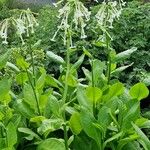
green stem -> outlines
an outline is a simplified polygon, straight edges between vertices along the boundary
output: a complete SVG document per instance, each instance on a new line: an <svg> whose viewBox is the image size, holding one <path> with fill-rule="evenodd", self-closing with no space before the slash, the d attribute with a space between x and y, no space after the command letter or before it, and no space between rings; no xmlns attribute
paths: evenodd
<svg viewBox="0 0 150 150"><path fill-rule="evenodd" d="M95 96L95 85L94 72L94 61L92 57L92 63L91 61L92 65L92 82L93 92L92 90L93 94L93 115L96 116L96 109Z"/></svg>
<svg viewBox="0 0 150 150"><path fill-rule="evenodd" d="M28 70L26 69L27 74L29 81L30 84L34 94L36 102L38 113L40 116L41 114L40 109L38 101L38 98L36 93L35 86L33 85L31 80L30 77Z"/></svg>
<svg viewBox="0 0 150 150"><path fill-rule="evenodd" d="M68 30L67 46L67 50L66 53L67 51L66 58L66 71L65 80L64 91L62 100L63 102L63 106L65 104L67 100L68 86L68 79L70 71L70 34ZM67 128L66 123L63 127L64 131L64 135L65 145L66 150L69 150L68 143L68 139ZM63 116L65 123L66 121L65 109L63 112Z"/></svg>
<svg viewBox="0 0 150 150"><path fill-rule="evenodd" d="M106 45L108 56L107 70L106 74L108 82L107 80L107 84L111 83L110 82L111 72L111 59L109 47L109 38L107 34L106 37Z"/></svg>
<svg viewBox="0 0 150 150"><path fill-rule="evenodd" d="M69 150L68 143L68 138L67 129L67 125L65 124L64 126L63 124L64 134L65 146L66 150Z"/></svg>

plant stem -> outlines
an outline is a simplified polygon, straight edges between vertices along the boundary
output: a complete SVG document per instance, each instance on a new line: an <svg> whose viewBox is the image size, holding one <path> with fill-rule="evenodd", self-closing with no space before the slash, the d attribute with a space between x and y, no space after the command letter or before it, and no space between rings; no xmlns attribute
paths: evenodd
<svg viewBox="0 0 150 150"><path fill-rule="evenodd" d="M66 150L69 150L68 143L68 138L67 129L67 125L65 123L63 126L64 131L64 135L65 145Z"/></svg>
<svg viewBox="0 0 150 150"><path fill-rule="evenodd" d="M31 80L30 77L28 70L26 69L27 74L29 81L30 84L34 94L36 102L38 114L41 115L40 109L38 101L38 98L36 93L35 86L33 85Z"/></svg>
<svg viewBox="0 0 150 150"><path fill-rule="evenodd" d="M107 70L106 74L108 82L107 80L107 84L111 83L110 82L111 68L111 59L109 47L109 38L107 34L106 35L106 46L108 57Z"/></svg>
<svg viewBox="0 0 150 150"><path fill-rule="evenodd" d="M95 96L95 85L94 72L94 62L93 57L91 61L92 67L92 82L93 92L92 90L93 94L93 115L96 116L96 109Z"/></svg>
<svg viewBox="0 0 150 150"><path fill-rule="evenodd" d="M67 43L66 58L66 71L65 80L64 91L62 100L63 102L63 106L65 104L67 100L68 86L68 79L70 71L70 34L68 30ZM69 150L68 143L68 139L67 128L66 123L63 127L64 131L64 135L65 145L66 150ZM66 121L65 109L63 112L63 116L65 123Z"/></svg>

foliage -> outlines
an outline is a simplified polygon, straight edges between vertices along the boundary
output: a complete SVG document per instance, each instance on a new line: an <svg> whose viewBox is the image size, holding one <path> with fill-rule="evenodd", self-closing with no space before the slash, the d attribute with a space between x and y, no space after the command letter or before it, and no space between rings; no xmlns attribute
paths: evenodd
<svg viewBox="0 0 150 150"><path fill-rule="evenodd" d="M149 71L150 63L150 61L149 56L150 58L149 51L150 47L149 43L150 37L150 17L149 19L150 11L150 4L148 3L143 3L134 1L129 3L128 3L126 8L124 8L123 12L119 20L115 23L113 32L114 36L113 35L114 40L112 44L115 49L119 52L127 49L127 47L134 46L138 48L137 52L133 55L132 55L130 60L127 61L131 62L134 60L133 68L130 69L126 72L122 74L121 79L123 75L124 79L123 81L128 80L129 84L137 81L142 72ZM125 77L125 75L125 74L129 74L130 75Z"/></svg>
<svg viewBox="0 0 150 150"><path fill-rule="evenodd" d="M36 29L36 33L28 38L23 36L26 42L22 45L16 39L13 43L14 37L11 41L9 46L2 45L3 51L1 52L0 59L0 131L0 149L4 150L7 149L33 149L44 150L48 149L55 150L67 150L71 149L78 150L82 150L86 149L91 150L124 150L128 149L145 150L150 150L150 141L144 131L150 130L150 120L145 116L141 116L140 102L149 95L149 91L145 84L141 82L135 84L129 87L119 81L119 75L126 69L132 66L134 61L126 61L138 51L136 47L132 46L120 52L112 47L112 37L110 31L111 24L117 17L113 18L113 12L111 9L111 5L119 10L115 3L108 3L96 7L92 14L94 18L96 9L100 11L103 6L106 6L105 12L112 14L109 17L104 15L102 20L91 19L89 23L85 26L80 22L84 16L75 16L77 27L77 29L70 25L72 19L64 20L66 27L62 26L61 30L56 38L57 42L53 43L49 40L55 33L58 23L55 16L57 13L55 8L49 6L41 10L39 17L39 25ZM79 1L74 5L75 0L66 3L71 5L71 9L69 8L69 13L73 14L80 10L74 10L74 6L81 4ZM80 41L80 32L78 35L78 29L84 29L88 36L87 39ZM90 52L89 47L93 50L99 50L105 56L102 60L95 56L95 52ZM50 74L49 67L51 71L54 64L58 72L53 71ZM70 36L76 47L70 47L71 43ZM96 20L102 25L95 26ZM143 73L143 81L145 80ZM59 12L63 11L60 8ZM14 43L19 43L16 46Z"/></svg>

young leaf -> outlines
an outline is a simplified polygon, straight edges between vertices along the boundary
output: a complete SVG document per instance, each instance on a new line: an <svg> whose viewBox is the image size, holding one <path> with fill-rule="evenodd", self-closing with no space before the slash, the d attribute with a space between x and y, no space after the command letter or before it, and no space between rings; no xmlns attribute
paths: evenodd
<svg viewBox="0 0 150 150"><path fill-rule="evenodd" d="M132 97L140 101L141 100L145 98L149 95L149 91L147 87L146 87L144 83L139 83L135 84L132 88L131 86L130 92L129 92Z"/></svg>
<svg viewBox="0 0 150 150"><path fill-rule="evenodd" d="M115 58L114 59L115 62L119 62L124 60L125 59L130 57L132 53L136 51L138 49L135 47L133 47L130 49L117 54Z"/></svg>
<svg viewBox="0 0 150 150"><path fill-rule="evenodd" d="M79 58L77 62L73 64L74 65L70 68L70 72L72 72L78 69L83 62L84 60L85 55L83 53Z"/></svg>
<svg viewBox="0 0 150 150"><path fill-rule="evenodd" d="M67 150L65 149L65 145L63 141L63 140L52 138L48 138L50 139L47 139L43 141L38 145L37 150Z"/></svg>
<svg viewBox="0 0 150 150"><path fill-rule="evenodd" d="M66 63L65 62L62 57L59 56L55 54L51 51L47 51L46 55L49 57L47 58L49 58L55 62L62 64Z"/></svg>
<svg viewBox="0 0 150 150"><path fill-rule="evenodd" d="M16 66L13 64L9 62L8 63L7 61L6 66L17 72L20 72L20 69Z"/></svg>
<svg viewBox="0 0 150 150"><path fill-rule="evenodd" d="M107 94L103 96L103 100L105 101L109 101L110 100L114 97L122 94L124 90L124 87L122 83L118 82L119 83L116 83L111 86L110 86L109 90Z"/></svg>
<svg viewBox="0 0 150 150"><path fill-rule="evenodd" d="M111 75L117 75L126 69L134 64L135 63L131 63L131 64L124 66L122 66L116 69L111 72Z"/></svg>
<svg viewBox="0 0 150 150"><path fill-rule="evenodd" d="M76 113L73 113L69 121L69 124L72 131L75 135L77 135L81 132L82 128L80 121L80 114L78 112L74 112Z"/></svg>

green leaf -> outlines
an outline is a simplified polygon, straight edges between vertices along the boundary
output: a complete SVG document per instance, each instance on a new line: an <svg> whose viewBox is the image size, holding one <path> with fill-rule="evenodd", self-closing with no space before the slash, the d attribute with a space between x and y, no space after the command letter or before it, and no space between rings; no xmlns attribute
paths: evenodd
<svg viewBox="0 0 150 150"><path fill-rule="evenodd" d="M24 70L28 69L30 65L31 64L27 63L23 57L21 57L16 60L17 66Z"/></svg>
<svg viewBox="0 0 150 150"><path fill-rule="evenodd" d="M2 101L5 96L8 95L9 91L10 91L11 83L9 79L5 78L4 77L1 81L0 79L0 101Z"/></svg>
<svg viewBox="0 0 150 150"><path fill-rule="evenodd" d="M102 139L100 131L97 127L94 126L94 123L98 123L97 122L92 113L89 112L86 108L82 108L81 113L81 117L80 115L81 120L81 124L83 129L86 134L94 140L95 140L95 141L99 147L103 146L101 144L101 139Z"/></svg>
<svg viewBox="0 0 150 150"><path fill-rule="evenodd" d="M20 113L20 114L26 118L30 119L31 118L35 116L33 109L30 108L30 105L29 105L22 100L23 99L19 99L15 101L14 106L15 110Z"/></svg>
<svg viewBox="0 0 150 150"><path fill-rule="evenodd" d="M126 69L134 64L135 63L131 63L131 64L124 66L122 66L116 69L111 72L111 75L117 75Z"/></svg>
<svg viewBox="0 0 150 150"><path fill-rule="evenodd" d="M69 121L69 124L72 131L75 135L77 135L81 132L82 128L80 121L80 114L78 112L74 112L76 113L73 113Z"/></svg>
<svg viewBox="0 0 150 150"><path fill-rule="evenodd" d="M77 62L74 63L70 69L70 72L73 72L77 70L83 62L84 60L85 55L83 53L79 58Z"/></svg>
<svg viewBox="0 0 150 150"><path fill-rule="evenodd" d="M55 131L61 128L63 123L64 123L63 120L58 118L59 119L47 119L43 120L41 125L40 126L37 130L38 130L38 133L43 134L46 136L51 132Z"/></svg>
<svg viewBox="0 0 150 150"><path fill-rule="evenodd" d="M35 96L32 88L29 84L25 84L23 89L24 101L28 104L29 104L32 109L36 110L37 106Z"/></svg>
<svg viewBox="0 0 150 150"><path fill-rule="evenodd" d="M114 140L116 140L123 135L123 132L122 131L116 134L110 138L107 139L104 143L104 147L106 147L106 145L110 142Z"/></svg>
<svg viewBox="0 0 150 150"><path fill-rule="evenodd" d="M52 111L53 115L57 117L61 116L60 115L60 107L59 102L55 96L51 95L50 97L49 95L48 102L50 111Z"/></svg>
<svg viewBox="0 0 150 150"><path fill-rule="evenodd" d="M78 87L77 90L77 99L81 107L82 106L86 108L87 108L92 111L92 102L89 101L86 94L85 89L82 87Z"/></svg>
<svg viewBox="0 0 150 150"><path fill-rule="evenodd" d="M103 96L103 100L105 101L109 101L110 100L114 97L122 94L124 90L124 87L122 83L118 82L119 83L116 83L111 86L110 86L109 90L107 94Z"/></svg>
<svg viewBox="0 0 150 150"><path fill-rule="evenodd" d="M10 51L8 50L7 52L1 55L0 56L0 69L4 68L10 55Z"/></svg>
<svg viewBox="0 0 150 150"><path fill-rule="evenodd" d="M134 135L130 135L130 136L125 138L118 141L117 149L115 150L122 150L124 146L130 142L137 140L139 137L137 134L132 134Z"/></svg>
<svg viewBox="0 0 150 150"><path fill-rule="evenodd" d="M37 79L36 85L36 89L40 89L44 86L45 82L46 75L46 71L42 68L41 71L42 73L38 80Z"/></svg>
<svg viewBox="0 0 150 150"><path fill-rule="evenodd" d="M139 101L145 98L149 95L149 91L147 87L146 87L144 83L139 83L135 84L135 85L131 87L130 92L129 92L132 97L139 100Z"/></svg>
<svg viewBox="0 0 150 150"><path fill-rule="evenodd" d="M50 75L46 75L45 82L45 84L53 87L58 87L58 85L56 79Z"/></svg>
<svg viewBox="0 0 150 150"><path fill-rule="evenodd" d="M122 129L125 130L127 129L128 130L132 127L131 122L131 121L135 121L139 116L138 110L139 108L139 103L138 102L134 104L128 111L128 113L127 111L124 117L123 116L122 125Z"/></svg>
<svg viewBox="0 0 150 150"><path fill-rule="evenodd" d="M41 140L41 138L35 133L30 129L28 128L18 128L18 131L22 133L24 133L33 137L34 138L39 139L37 140Z"/></svg>
<svg viewBox="0 0 150 150"><path fill-rule="evenodd" d="M43 141L38 145L37 150L67 150L65 149L65 145L63 141L63 140L52 138L48 138L50 139L47 139Z"/></svg>
<svg viewBox="0 0 150 150"><path fill-rule="evenodd" d="M55 54L51 51L47 51L46 54L48 57L49 58L55 62L62 64L66 63L65 62L62 57L59 56Z"/></svg>
<svg viewBox="0 0 150 150"><path fill-rule="evenodd" d="M6 128L7 134L8 147L10 147L14 146L17 142L17 134L16 129L13 123L11 122L10 121Z"/></svg>
<svg viewBox="0 0 150 150"><path fill-rule="evenodd" d="M125 59L130 57L132 53L136 51L138 49L135 47L133 47L130 49L117 54L115 58L114 59L115 62L119 62L124 60Z"/></svg>
<svg viewBox="0 0 150 150"><path fill-rule="evenodd" d="M86 94L89 100L91 100L93 102L94 100L95 104L102 96L102 90L97 87L94 87L90 86L86 88Z"/></svg>
<svg viewBox="0 0 150 150"><path fill-rule="evenodd" d="M146 149L144 150L150 150L150 141L147 136L143 133L139 127L133 123L132 124L132 125L135 130L139 136L139 138L143 141L141 142L142 146Z"/></svg>
<svg viewBox="0 0 150 150"><path fill-rule="evenodd" d="M16 80L18 84L23 85L27 80L28 82L28 78L27 73L23 72L20 73L16 75Z"/></svg>
<svg viewBox="0 0 150 150"><path fill-rule="evenodd" d="M8 62L7 61L6 66L13 70L17 72L20 72L19 68L10 62Z"/></svg>

